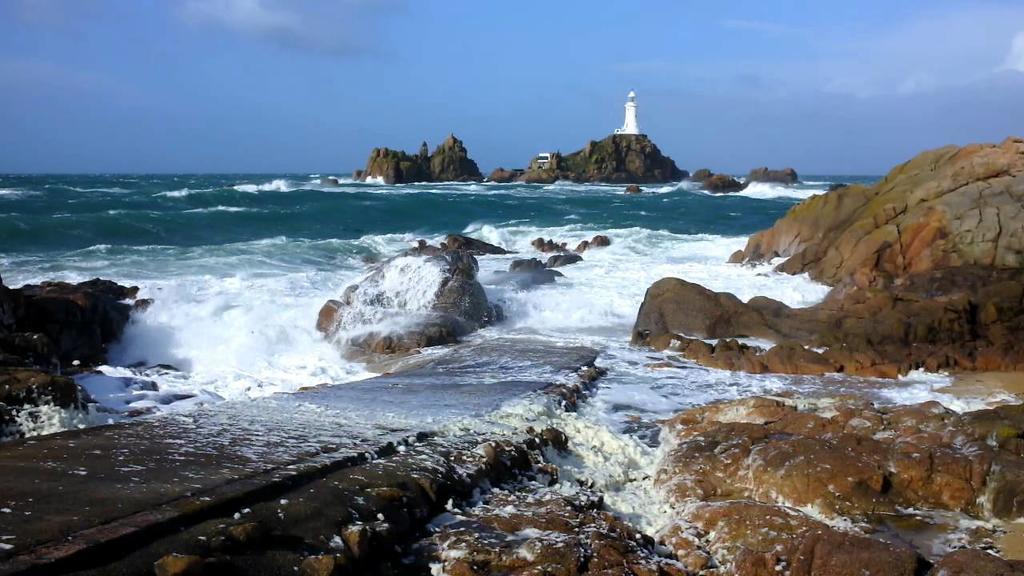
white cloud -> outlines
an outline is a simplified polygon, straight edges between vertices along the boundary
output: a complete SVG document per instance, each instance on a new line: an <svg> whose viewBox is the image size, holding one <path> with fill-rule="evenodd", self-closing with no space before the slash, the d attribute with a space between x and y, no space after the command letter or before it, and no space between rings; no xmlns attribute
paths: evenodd
<svg viewBox="0 0 1024 576"><path fill-rule="evenodd" d="M183 6L183 14L190 21L221 26L239 33L268 40L291 47L309 49L332 53L346 53L360 49L356 34L367 27L367 17L380 12L377 8L395 8L396 0L336 0L328 1L306 0L187 0Z"/></svg>
<svg viewBox="0 0 1024 576"><path fill-rule="evenodd" d="M1009 53L1006 58L1003 69L1024 73L1024 30L1016 34L1011 43L1011 48Z"/></svg>

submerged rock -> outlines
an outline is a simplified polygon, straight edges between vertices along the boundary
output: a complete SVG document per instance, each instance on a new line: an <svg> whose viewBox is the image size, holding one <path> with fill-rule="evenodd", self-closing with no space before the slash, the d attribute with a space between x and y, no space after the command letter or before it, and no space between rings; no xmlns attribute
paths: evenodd
<svg viewBox="0 0 1024 576"><path fill-rule="evenodd" d="M630 194L638 194L642 192L641 186L634 184L630 184L625 188L625 193Z"/></svg>
<svg viewBox="0 0 1024 576"><path fill-rule="evenodd" d="M545 265L548 268L556 268L571 265L582 261L583 259L579 254L571 253L559 254L549 257Z"/></svg>

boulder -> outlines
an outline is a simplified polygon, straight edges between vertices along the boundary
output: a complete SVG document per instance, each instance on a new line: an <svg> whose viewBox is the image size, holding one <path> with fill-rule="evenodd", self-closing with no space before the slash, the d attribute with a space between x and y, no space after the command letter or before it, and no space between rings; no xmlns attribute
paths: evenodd
<svg viewBox="0 0 1024 576"><path fill-rule="evenodd" d="M634 324L632 339L633 344L651 343L666 335L682 334L699 338L742 337L756 337L772 339L778 336L761 312L742 302L732 294L713 292L701 286L676 278L663 278L648 288Z"/></svg>
<svg viewBox="0 0 1024 576"><path fill-rule="evenodd" d="M319 183L324 186L339 186L340 182L338 178L334 177L322 177L319 179Z"/></svg>
<svg viewBox="0 0 1024 576"><path fill-rule="evenodd" d="M549 257L545 264L547 268L556 268L571 265L582 261L583 259L579 254L573 253L567 253L565 254L557 254Z"/></svg>
<svg viewBox="0 0 1024 576"><path fill-rule="evenodd" d="M501 309L487 300L486 292L477 279L478 263L469 251L448 250L439 255L417 257L408 255L385 262L359 281L347 287L339 299L327 301L321 309L315 327L327 337L338 338L351 353L365 352L387 354L408 352L421 348L454 343L467 333L503 319ZM395 284L402 284L407 275L407 284L396 291Z"/></svg>
<svg viewBox="0 0 1024 576"><path fill-rule="evenodd" d="M520 179L525 182L540 182L549 183L558 180L568 180L576 182L637 183L660 183L678 181L687 177L689 173L678 168L672 159L664 155L646 135L613 134L599 141L591 141L581 150L565 155L555 153L543 168L534 161Z"/></svg>
<svg viewBox="0 0 1024 576"><path fill-rule="evenodd" d="M715 174L702 181L702 185L705 190L712 193L728 193L741 191L745 186L734 178L728 175L722 174Z"/></svg>
<svg viewBox="0 0 1024 576"><path fill-rule="evenodd" d="M926 152L893 169L883 180L871 186L853 185L808 199L795 206L771 228L751 236L744 250L745 261L762 262L778 257L787 259L777 269L791 274L807 273L814 279L834 286L847 281L862 286L885 287L910 274L968 266L1020 269L1024 264L1024 138L1009 138L999 145L983 144L960 147L950 146Z"/></svg>
<svg viewBox="0 0 1024 576"><path fill-rule="evenodd" d="M625 193L630 194L638 194L642 192L641 186L634 184L629 184L625 189Z"/></svg>
<svg viewBox="0 0 1024 576"><path fill-rule="evenodd" d="M798 183L799 179L796 171L792 168L786 168L779 170L772 170L765 167L752 169L748 174L745 181L747 185L754 182L776 183L780 184L791 185Z"/></svg>
<svg viewBox="0 0 1024 576"><path fill-rule="evenodd" d="M505 249L483 241L462 235L454 234L449 234L444 241L445 250L465 251L477 256L482 255L502 255L510 253Z"/></svg>
<svg viewBox="0 0 1024 576"><path fill-rule="evenodd" d="M526 289L538 285L554 283L556 278L564 276L560 271L548 269L545 265L545 263L535 258L528 259L518 259L513 261L510 265L508 275L503 279L509 281L522 289Z"/></svg>
<svg viewBox="0 0 1024 576"><path fill-rule="evenodd" d="M478 167L469 156L463 142L453 135L449 135L430 155L426 154L426 142L422 145L418 154L412 155L405 152L386 148L373 148L365 169L354 173L354 180L365 181L371 179L380 180L387 184L395 184L419 182L479 181L483 179Z"/></svg>

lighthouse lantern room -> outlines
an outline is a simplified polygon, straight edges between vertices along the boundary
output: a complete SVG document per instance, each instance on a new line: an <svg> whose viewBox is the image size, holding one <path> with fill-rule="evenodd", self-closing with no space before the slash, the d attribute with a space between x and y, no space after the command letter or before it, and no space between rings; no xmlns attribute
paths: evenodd
<svg viewBox="0 0 1024 576"><path fill-rule="evenodd" d="M637 99L635 91L630 90L625 105L625 117L623 126L615 130L614 134L631 134L636 135L641 134L637 118Z"/></svg>

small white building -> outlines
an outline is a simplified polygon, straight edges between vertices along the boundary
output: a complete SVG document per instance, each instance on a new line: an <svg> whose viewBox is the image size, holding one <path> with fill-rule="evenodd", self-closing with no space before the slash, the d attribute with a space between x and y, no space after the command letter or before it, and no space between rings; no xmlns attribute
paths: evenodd
<svg viewBox="0 0 1024 576"><path fill-rule="evenodd" d="M535 157L534 162L537 168L542 169L547 167L551 160L552 153L544 152L546 153L540 153Z"/></svg>
<svg viewBox="0 0 1024 576"><path fill-rule="evenodd" d="M614 131L615 134L630 134L637 135L641 133L637 117L637 97L635 91L630 90L625 105L625 116L624 123L622 127Z"/></svg>

